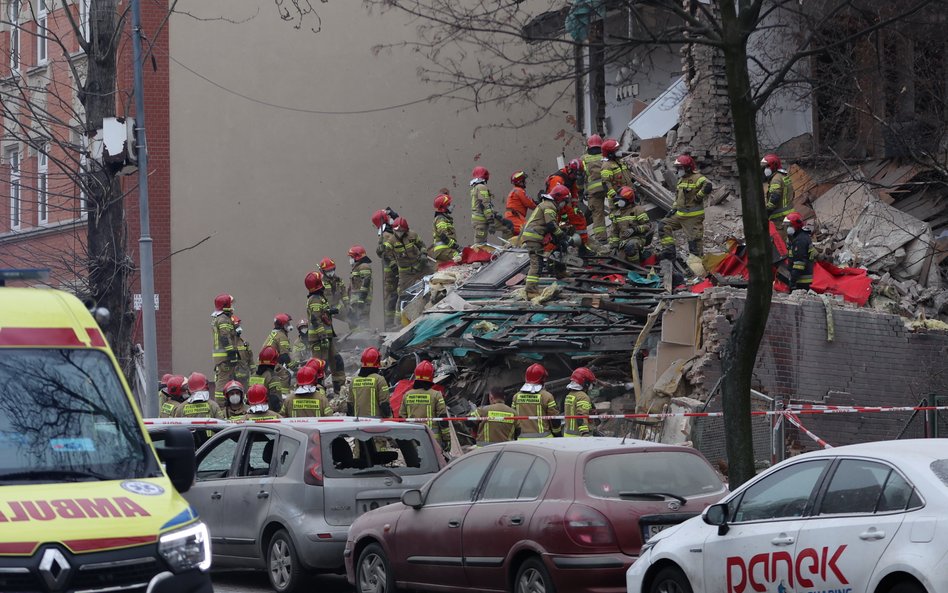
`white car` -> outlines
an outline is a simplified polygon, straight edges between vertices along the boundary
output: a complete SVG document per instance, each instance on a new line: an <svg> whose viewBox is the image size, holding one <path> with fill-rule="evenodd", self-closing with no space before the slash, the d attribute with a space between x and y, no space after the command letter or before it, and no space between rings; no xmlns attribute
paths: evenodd
<svg viewBox="0 0 948 593"><path fill-rule="evenodd" d="M643 545L641 555L627 572L627 593L948 593L948 439L917 439L852 445L797 456L777 465L747 483L699 516L659 533Z"/></svg>

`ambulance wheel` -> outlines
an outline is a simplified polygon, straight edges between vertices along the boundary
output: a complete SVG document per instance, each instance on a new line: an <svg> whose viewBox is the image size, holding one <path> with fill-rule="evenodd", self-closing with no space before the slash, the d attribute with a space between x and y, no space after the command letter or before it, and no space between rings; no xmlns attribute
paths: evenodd
<svg viewBox="0 0 948 593"><path fill-rule="evenodd" d="M649 593L693 593L692 588L686 576L676 567L667 567L658 572L653 580L649 589Z"/></svg>
<svg viewBox="0 0 948 593"><path fill-rule="evenodd" d="M901 581L886 591L889 593L926 593L925 589L920 585L913 581Z"/></svg>
<svg viewBox="0 0 948 593"><path fill-rule="evenodd" d="M274 534L268 544L266 557L268 574L271 585L277 593L292 593L301 589L305 574L292 541L286 531L281 529Z"/></svg>

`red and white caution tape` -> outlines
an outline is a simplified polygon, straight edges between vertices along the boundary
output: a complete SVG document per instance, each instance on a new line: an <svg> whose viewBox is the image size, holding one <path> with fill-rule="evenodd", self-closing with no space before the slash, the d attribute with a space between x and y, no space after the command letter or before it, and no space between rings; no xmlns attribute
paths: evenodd
<svg viewBox="0 0 948 593"><path fill-rule="evenodd" d="M824 449L831 448L833 446L809 430L792 414L785 414L787 421L795 426Z"/></svg>

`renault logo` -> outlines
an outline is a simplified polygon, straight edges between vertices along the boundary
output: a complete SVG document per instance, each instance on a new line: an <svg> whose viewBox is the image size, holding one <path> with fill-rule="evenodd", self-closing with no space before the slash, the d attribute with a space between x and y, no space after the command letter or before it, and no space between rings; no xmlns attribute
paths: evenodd
<svg viewBox="0 0 948 593"><path fill-rule="evenodd" d="M50 548L43 552L39 565L39 572L47 587L51 591L58 591L63 590L72 570L68 561L58 549Z"/></svg>

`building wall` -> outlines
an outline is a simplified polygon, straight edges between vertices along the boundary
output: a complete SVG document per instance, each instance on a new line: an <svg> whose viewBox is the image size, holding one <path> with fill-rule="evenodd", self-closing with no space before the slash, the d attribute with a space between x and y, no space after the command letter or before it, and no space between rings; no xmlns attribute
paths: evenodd
<svg viewBox="0 0 948 593"><path fill-rule="evenodd" d="M342 274L349 274L346 252L353 243L363 243L373 260L377 236L369 218L374 210L389 205L408 218L411 226L430 245L433 197L446 185L455 198L455 216L462 244L471 242L468 183L473 165L485 165L491 172L496 207L502 207L510 173L523 167L531 176L528 190L534 193L555 165L555 157L571 139L573 152L580 150L567 117L572 110L572 97L563 97L563 110L521 129L491 127L530 113L528 109L507 112L487 106L473 111L466 103L442 99L373 112L338 114L342 111L366 111L418 101L444 89L420 82L417 72L423 58L405 47L375 52L374 47L414 39L415 25L394 10L369 15L359 2L314 3L323 21L319 34L281 20L272 4L246 0L181 0L177 9L204 18L225 17L233 22L174 16L171 29L171 196L172 273L174 290L174 366L177 371L210 370L210 315L216 293L232 293L250 345L259 350L276 313L286 311L297 321L305 310L304 276L326 255L335 259ZM375 262L375 322L381 319L380 265Z"/></svg>

